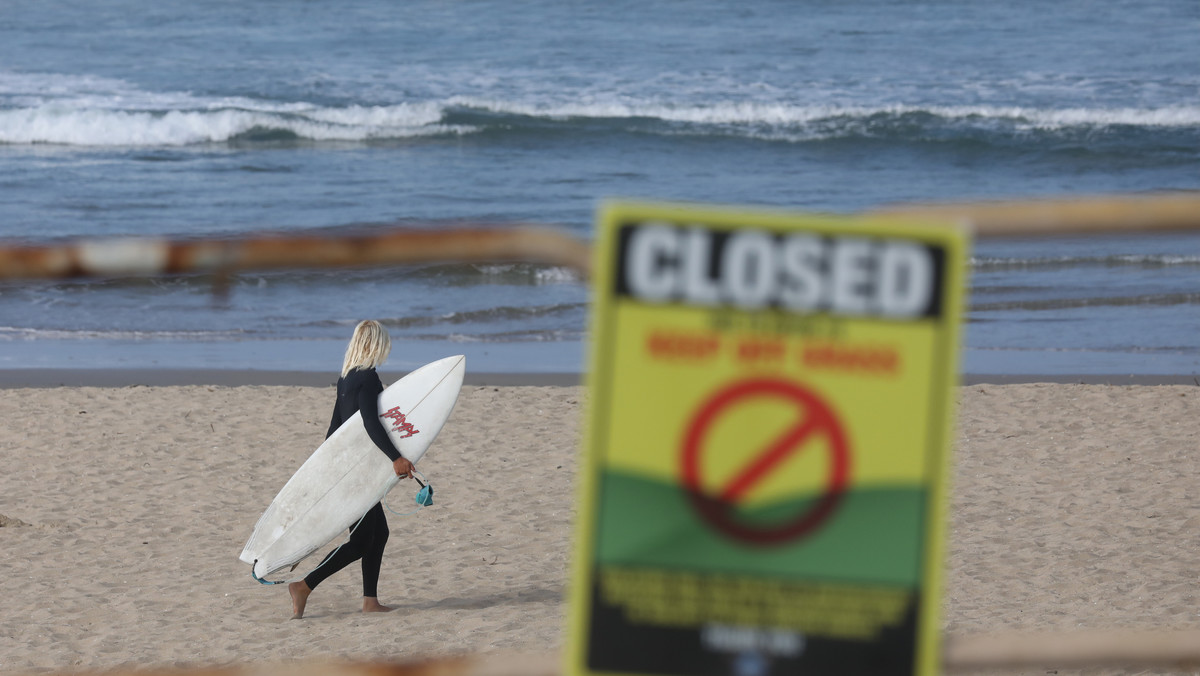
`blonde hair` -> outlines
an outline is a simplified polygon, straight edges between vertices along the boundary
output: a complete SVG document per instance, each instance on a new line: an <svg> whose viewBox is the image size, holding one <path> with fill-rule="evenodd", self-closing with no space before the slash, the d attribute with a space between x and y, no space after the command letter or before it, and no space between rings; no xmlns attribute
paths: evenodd
<svg viewBox="0 0 1200 676"><path fill-rule="evenodd" d="M391 349L391 339L386 329L377 320L364 320L357 325L346 350L341 375L345 378L352 370L377 367L386 361Z"/></svg>

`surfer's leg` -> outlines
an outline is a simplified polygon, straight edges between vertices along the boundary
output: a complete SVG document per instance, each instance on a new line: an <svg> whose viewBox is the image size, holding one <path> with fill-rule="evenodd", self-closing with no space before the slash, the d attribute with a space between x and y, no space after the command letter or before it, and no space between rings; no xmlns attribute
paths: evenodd
<svg viewBox="0 0 1200 676"><path fill-rule="evenodd" d="M351 540L327 556L320 565L306 576L303 580L311 591L316 589L318 585L327 578L360 558L363 550L360 544L356 543L352 535Z"/></svg>
<svg viewBox="0 0 1200 676"><path fill-rule="evenodd" d="M307 599L312 590L304 580L289 583L289 592L292 600L293 608L293 619L302 619Z"/></svg>
<svg viewBox="0 0 1200 676"><path fill-rule="evenodd" d="M363 606L363 613L380 612L390 612L396 609L394 607L386 606L379 603L377 597L364 597Z"/></svg>
<svg viewBox="0 0 1200 676"><path fill-rule="evenodd" d="M329 577L362 557L364 552L368 550L372 537L373 530L372 521L372 512L368 512L360 523L353 530L348 541L338 548L327 555L320 565L306 576L303 581L308 588L310 593L322 582Z"/></svg>
<svg viewBox="0 0 1200 676"><path fill-rule="evenodd" d="M361 564L363 580L363 612L388 612L394 609L379 603L377 597L378 581L384 549L389 536L389 530L384 512L381 505L377 504L367 515L371 524L363 524L371 527L369 540L366 541Z"/></svg>

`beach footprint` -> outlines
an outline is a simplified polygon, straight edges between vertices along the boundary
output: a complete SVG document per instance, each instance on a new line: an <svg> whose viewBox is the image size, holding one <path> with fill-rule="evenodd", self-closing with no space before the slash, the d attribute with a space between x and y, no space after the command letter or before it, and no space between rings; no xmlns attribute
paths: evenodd
<svg viewBox="0 0 1200 676"><path fill-rule="evenodd" d="M14 518L1 514L0 515L0 527L23 527L30 526L31 524L24 522L19 519Z"/></svg>

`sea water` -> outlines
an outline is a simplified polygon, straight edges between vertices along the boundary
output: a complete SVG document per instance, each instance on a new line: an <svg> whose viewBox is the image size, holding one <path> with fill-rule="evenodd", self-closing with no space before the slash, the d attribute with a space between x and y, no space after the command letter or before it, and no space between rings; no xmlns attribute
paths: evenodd
<svg viewBox="0 0 1200 676"><path fill-rule="evenodd" d="M466 223L545 223L590 240L597 204L611 198L699 201L847 214L899 203L1186 191L1200 188L1200 8L1194 0L1011 2L866 0L843 2L613 0L605 3L340 0L178 3L45 1L0 6L0 235L8 244L116 236L231 237L263 232L336 232L385 227L444 228ZM236 274L223 295L203 276L0 284L0 367L154 367L336 371L351 327L362 317L381 318L397 340L391 366L404 370L446 354L465 353L474 371L573 372L584 370L588 289L569 269L529 264L441 265ZM964 370L977 373L1200 374L1200 235L1125 235L978 241L972 259Z"/></svg>

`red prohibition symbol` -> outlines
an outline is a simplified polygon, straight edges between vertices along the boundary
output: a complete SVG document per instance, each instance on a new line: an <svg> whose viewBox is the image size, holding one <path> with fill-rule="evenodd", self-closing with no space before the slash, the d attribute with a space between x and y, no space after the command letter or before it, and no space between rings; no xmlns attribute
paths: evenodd
<svg viewBox="0 0 1200 676"><path fill-rule="evenodd" d="M846 489L850 466L850 453L844 430L836 415L824 401L810 391L792 382L780 379L765 378L740 381L718 391L700 406L686 430L681 450L681 465L683 484L695 509L703 520L731 538L754 545L779 545L803 538L816 530L834 513ZM763 449L751 455L751 459L714 495L704 492L701 474L701 456L705 453L719 453L723 449L705 448L705 441L712 425L734 407L754 399L782 400L795 406L798 411L797 422L788 427ZM736 518L732 507L783 462L808 446L807 441L824 438L830 462L823 492L811 507L777 525L748 524Z"/></svg>

